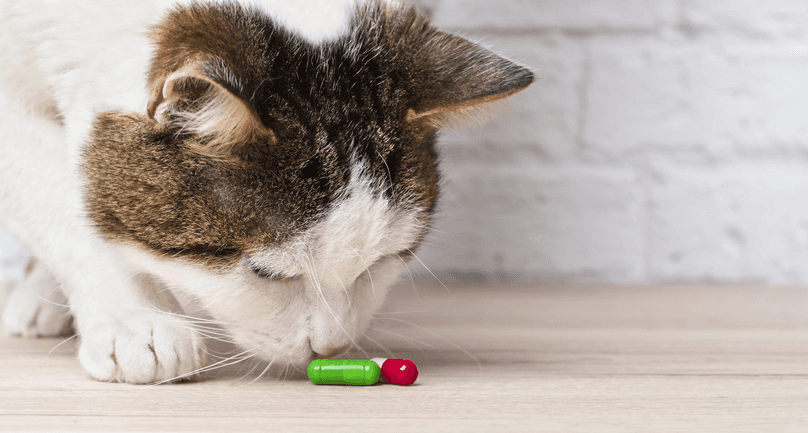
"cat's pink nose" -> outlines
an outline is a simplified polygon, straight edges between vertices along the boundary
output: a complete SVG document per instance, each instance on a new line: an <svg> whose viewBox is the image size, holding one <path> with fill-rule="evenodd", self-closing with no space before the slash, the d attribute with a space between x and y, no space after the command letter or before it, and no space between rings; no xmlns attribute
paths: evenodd
<svg viewBox="0 0 808 433"><path fill-rule="evenodd" d="M322 349L314 352L318 355L324 358L332 357L340 354L344 352L349 348L350 344L346 344L341 347L326 346Z"/></svg>

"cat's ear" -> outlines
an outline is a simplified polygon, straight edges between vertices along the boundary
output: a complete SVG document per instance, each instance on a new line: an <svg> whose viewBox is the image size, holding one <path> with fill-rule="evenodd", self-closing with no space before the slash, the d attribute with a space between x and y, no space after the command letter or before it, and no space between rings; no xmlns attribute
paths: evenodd
<svg viewBox="0 0 808 433"><path fill-rule="evenodd" d="M231 72L223 65L218 62L193 62L151 83L151 96L147 109L148 116L159 123L196 135L200 139L193 144L194 150L205 155L222 159L229 159L237 147L258 138L268 141L275 140L271 130L265 128L251 104L237 95L241 86Z"/></svg>
<svg viewBox="0 0 808 433"><path fill-rule="evenodd" d="M532 72L526 68L499 56L480 46L462 38L436 31L427 43L416 54L418 70L415 75L418 81L416 101L407 114L407 120L415 124L426 123L438 126L455 117L470 113L480 106L509 96L525 88L533 82L534 77Z"/></svg>

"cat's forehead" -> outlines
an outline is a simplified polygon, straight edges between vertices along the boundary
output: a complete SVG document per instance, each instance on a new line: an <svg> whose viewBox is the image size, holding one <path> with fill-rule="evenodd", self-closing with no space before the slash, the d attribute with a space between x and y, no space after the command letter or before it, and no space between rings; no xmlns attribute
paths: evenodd
<svg viewBox="0 0 808 433"><path fill-rule="evenodd" d="M422 206L401 206L380 192L388 187L371 175L363 163L356 161L353 166L349 182L342 190L339 197L330 204L327 211L314 223L277 244L269 245L260 245L249 253L249 260L253 266L257 266L279 276L288 277L322 271L326 265L331 275L322 278L336 278L348 283L378 259L387 255L407 253L418 244L428 224L426 209Z"/></svg>

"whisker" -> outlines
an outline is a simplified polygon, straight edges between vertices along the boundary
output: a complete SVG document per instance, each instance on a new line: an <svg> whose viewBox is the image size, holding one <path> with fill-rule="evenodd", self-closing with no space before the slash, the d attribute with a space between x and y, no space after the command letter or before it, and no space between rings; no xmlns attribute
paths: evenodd
<svg viewBox="0 0 808 433"><path fill-rule="evenodd" d="M69 308L72 307L68 304L64 304L58 303L43 297L40 295L39 297L38 295L38 299L52 305L65 308Z"/></svg>
<svg viewBox="0 0 808 433"><path fill-rule="evenodd" d="M256 361L253 366L250 370L250 371L238 379L235 380L235 382L241 381L242 380L251 374L260 364L260 360L256 360Z"/></svg>
<svg viewBox="0 0 808 433"><path fill-rule="evenodd" d="M55 350L62 345L76 338L80 335L77 333L72 336L68 338L65 339L61 342L55 346L46 354L44 358L48 358L52 353Z"/></svg>
<svg viewBox="0 0 808 433"><path fill-rule="evenodd" d="M263 371L253 380L246 385L250 385L254 383L260 379L271 367L277 357L277 356L271 360Z"/></svg>
<svg viewBox="0 0 808 433"><path fill-rule="evenodd" d="M176 380L186 378L205 373L244 361L253 357L257 354L254 353L247 356L243 356L260 348L258 347L254 347L238 354L207 366L204 366L186 373L167 379L150 384L149 386L154 386L175 381Z"/></svg>
<svg viewBox="0 0 808 433"><path fill-rule="evenodd" d="M413 251L409 249L405 249L422 265L423 265L426 270L434 277L447 292L451 293L451 292L445 284L431 271L421 259L417 257Z"/></svg>
<svg viewBox="0 0 808 433"><path fill-rule="evenodd" d="M307 372L298 368L293 364L289 364L292 368L295 371L306 374Z"/></svg>
<svg viewBox="0 0 808 433"><path fill-rule="evenodd" d="M252 354L248 355L237 359L236 356L232 357L232 361L214 367L214 365L208 366L196 372L191 373L183 375L182 377L194 375L200 375L208 372L226 367L246 361L251 359L257 356L257 352ZM228 360L218 361L221 363Z"/></svg>
<svg viewBox="0 0 808 433"><path fill-rule="evenodd" d="M369 356L367 352L355 341L352 338L352 347L354 348L361 353L364 358L369 358Z"/></svg>
<svg viewBox="0 0 808 433"><path fill-rule="evenodd" d="M232 340L205 334L202 332L197 331L200 335L206 339L212 340L213 341L217 341L222 343L233 344Z"/></svg>
<svg viewBox="0 0 808 433"><path fill-rule="evenodd" d="M450 340L426 328L416 324L397 318L390 317L388 318L379 318L385 320L389 320L398 322L406 324L412 326L430 334L446 342L462 352L474 360L480 370L482 370L482 366L478 359L473 355L469 352Z"/></svg>
<svg viewBox="0 0 808 433"><path fill-rule="evenodd" d="M383 311L375 313L374 316L394 315L413 314L420 314L427 313L431 312L435 310L434 306L426 309L421 310L405 311Z"/></svg>
<svg viewBox="0 0 808 433"><path fill-rule="evenodd" d="M406 273L408 274L408 278L413 289L417 297L420 297L420 295L417 288L415 284L414 277L412 273L409 268L408 264L404 259L397 255L392 256L400 261L401 261Z"/></svg>
<svg viewBox="0 0 808 433"><path fill-rule="evenodd" d="M390 357L388 358L395 358L395 356L392 351L391 351L386 347L378 341L366 334L365 333L364 338L365 338L378 347L383 351Z"/></svg>
<svg viewBox="0 0 808 433"><path fill-rule="evenodd" d="M238 350L234 350L223 353L214 353L210 351L205 348L203 350L207 357L211 358L212 359L222 360L228 358L230 358L232 354L236 352Z"/></svg>
<svg viewBox="0 0 808 433"><path fill-rule="evenodd" d="M367 263L362 256L357 248L353 247L346 242L343 241L343 244L349 248L351 248L357 256L362 262L365 267L371 286L374 297L376 296L375 285L372 278L372 274ZM377 250L376 253L380 253Z"/></svg>
<svg viewBox="0 0 808 433"><path fill-rule="evenodd" d="M456 238L456 235L454 234L439 230L440 229L435 229L434 227L430 227L428 231L444 235L450 238Z"/></svg>
<svg viewBox="0 0 808 433"><path fill-rule="evenodd" d="M231 335L223 331L218 331L210 329L196 328L195 325L190 325L187 327L204 336L209 337L218 341L228 343L234 343L231 339Z"/></svg>
<svg viewBox="0 0 808 433"><path fill-rule="evenodd" d="M288 373L289 363L287 362L283 369L283 379L279 379L282 381L287 381L288 379ZM280 374L279 375L280 377Z"/></svg>
<svg viewBox="0 0 808 433"><path fill-rule="evenodd" d="M384 164L386 168L389 178L389 189L391 192L392 197L394 202L397 202L395 195L394 187L392 179L393 179L390 168L385 159L377 149L376 152L380 159Z"/></svg>
<svg viewBox="0 0 808 433"><path fill-rule="evenodd" d="M335 278L338 281L346 295L346 297L349 303L349 307L351 306L352 300L350 295L348 292L347 288L340 278L338 274L336 273L332 267L324 263L323 264L327 269Z"/></svg>
<svg viewBox="0 0 808 433"><path fill-rule="evenodd" d="M190 322L194 323L214 325L214 326L219 327L223 325L233 324L229 322L224 322L217 320L198 317L162 310L153 305L150 308L136 305L114 304L106 304L105 307L113 308L121 310L137 310L158 313L161 315L182 319L186 323ZM56 306L75 308L84 308L85 306L78 304L65 305L45 300ZM98 308L100 305L93 305L94 308ZM147 319L154 321L151 317Z"/></svg>
<svg viewBox="0 0 808 433"><path fill-rule="evenodd" d="M390 334L401 339L425 346L425 347L433 350L434 346L430 344L411 337L408 337L402 334L397 333L388 329L380 328L376 328L378 329L374 329L374 332L382 332ZM423 349L418 348L419 351Z"/></svg>

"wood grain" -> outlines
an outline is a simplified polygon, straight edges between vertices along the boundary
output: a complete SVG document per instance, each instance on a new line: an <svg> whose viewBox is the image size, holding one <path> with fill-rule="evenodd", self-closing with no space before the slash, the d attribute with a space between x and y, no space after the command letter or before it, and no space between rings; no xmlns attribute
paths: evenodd
<svg viewBox="0 0 808 433"><path fill-rule="evenodd" d="M421 374L415 386L332 387L311 385L300 373L277 371L256 380L256 373L245 376L252 366L234 366L193 383L152 387L94 382L86 376L75 359L73 340L53 349L62 340L25 340L6 337L0 338L0 431L313 431L348 432L445 431L484 432L495 431L727 431L808 431L808 289L799 287L725 286L614 287L516 287L510 286L436 287L403 285L396 290L370 337L397 356L415 360ZM362 344L370 356L387 356L369 340Z"/></svg>

